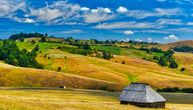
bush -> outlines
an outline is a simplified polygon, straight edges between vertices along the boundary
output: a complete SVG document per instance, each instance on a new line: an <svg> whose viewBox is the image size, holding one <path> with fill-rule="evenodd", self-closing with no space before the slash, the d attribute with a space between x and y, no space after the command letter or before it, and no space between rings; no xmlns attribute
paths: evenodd
<svg viewBox="0 0 193 110"><path fill-rule="evenodd" d="M185 67L182 67L181 70L182 72L186 70Z"/></svg>
<svg viewBox="0 0 193 110"><path fill-rule="evenodd" d="M173 60L172 60L169 66L171 68L178 68L178 64Z"/></svg>
<svg viewBox="0 0 193 110"><path fill-rule="evenodd" d="M176 87L172 88L166 87L168 88L158 89L157 88L157 92L179 92L180 90L180 89Z"/></svg>
<svg viewBox="0 0 193 110"><path fill-rule="evenodd" d="M159 61L158 62L159 65L163 66L167 66L167 61L165 57L160 57Z"/></svg>
<svg viewBox="0 0 193 110"><path fill-rule="evenodd" d="M193 93L193 89L191 88L184 88L180 89L176 87L172 88L166 87L168 88L157 89L157 92L175 92L188 93Z"/></svg>
<svg viewBox="0 0 193 110"><path fill-rule="evenodd" d="M125 61L122 61L122 64L125 64Z"/></svg>
<svg viewBox="0 0 193 110"><path fill-rule="evenodd" d="M57 72L61 71L61 67L58 67L57 71L59 71Z"/></svg>

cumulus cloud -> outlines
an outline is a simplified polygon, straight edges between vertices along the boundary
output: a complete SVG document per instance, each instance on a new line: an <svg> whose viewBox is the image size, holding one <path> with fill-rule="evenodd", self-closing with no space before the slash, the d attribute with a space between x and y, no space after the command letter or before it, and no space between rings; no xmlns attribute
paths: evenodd
<svg viewBox="0 0 193 110"><path fill-rule="evenodd" d="M129 10L125 7L121 6L116 10L118 13L124 13L128 11Z"/></svg>
<svg viewBox="0 0 193 110"><path fill-rule="evenodd" d="M130 30L126 30L128 31L124 31L123 34L127 35L131 35L135 33L134 32Z"/></svg>
<svg viewBox="0 0 193 110"><path fill-rule="evenodd" d="M83 11L89 11L91 9L87 7L81 7L80 10Z"/></svg>
<svg viewBox="0 0 193 110"><path fill-rule="evenodd" d="M163 38L166 40L175 41L173 40L178 40L179 38L177 36L173 35L169 35L169 36Z"/></svg>

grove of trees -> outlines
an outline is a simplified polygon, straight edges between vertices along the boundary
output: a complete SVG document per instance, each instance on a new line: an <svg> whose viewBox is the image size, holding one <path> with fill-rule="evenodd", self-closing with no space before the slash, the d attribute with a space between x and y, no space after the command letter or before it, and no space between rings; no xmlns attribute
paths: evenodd
<svg viewBox="0 0 193 110"><path fill-rule="evenodd" d="M30 52L29 52L25 49L20 50L16 44L15 41L7 40L5 40L0 48L0 60L2 60L9 64L17 66L25 67L38 68L43 68L43 66L38 63L35 58L36 57L36 53L38 49L38 46L37 46Z"/></svg>

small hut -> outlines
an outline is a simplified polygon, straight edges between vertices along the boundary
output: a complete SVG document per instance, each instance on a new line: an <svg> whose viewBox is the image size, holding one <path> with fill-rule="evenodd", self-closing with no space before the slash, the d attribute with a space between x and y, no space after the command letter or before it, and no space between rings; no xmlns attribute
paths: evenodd
<svg viewBox="0 0 193 110"><path fill-rule="evenodd" d="M130 85L123 89L123 90L119 98L121 102L121 104L129 104L127 103L141 107L158 108L165 108L165 104L166 100L160 95L156 92L146 83L131 83Z"/></svg>

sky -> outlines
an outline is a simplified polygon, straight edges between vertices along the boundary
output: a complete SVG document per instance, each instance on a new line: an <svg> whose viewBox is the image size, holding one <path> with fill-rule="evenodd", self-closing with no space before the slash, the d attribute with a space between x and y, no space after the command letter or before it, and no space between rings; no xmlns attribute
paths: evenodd
<svg viewBox="0 0 193 110"><path fill-rule="evenodd" d="M48 33L49 35L53 35L57 37L73 37L79 39L90 39L107 40L107 39L128 41L129 40L156 42L164 43L177 41L182 40L189 40L193 39L193 0L0 0L0 39L6 39L11 35L17 33L23 32L27 33L32 32Z"/></svg>

